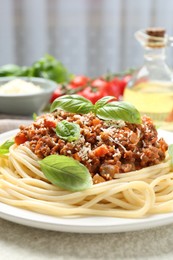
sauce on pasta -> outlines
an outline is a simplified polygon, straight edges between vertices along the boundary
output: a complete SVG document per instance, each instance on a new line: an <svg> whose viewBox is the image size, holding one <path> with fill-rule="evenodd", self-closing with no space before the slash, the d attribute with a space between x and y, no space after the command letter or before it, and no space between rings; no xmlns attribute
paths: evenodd
<svg viewBox="0 0 173 260"><path fill-rule="evenodd" d="M84 115L68 113L61 110L41 116L29 126L21 126L19 131L15 138L15 144L10 147L9 154L5 157L0 159L0 201L14 206L23 208L44 214L62 217L69 216L103 216L116 217L137 218L153 214L173 211L173 172L171 172L171 166L170 159L166 152L168 147L165 141L157 136L157 131L154 126L151 119L147 117L143 117L141 124L133 124L122 121L103 121L91 113ZM54 185L47 180L40 168L39 160L52 154L58 154L71 157L83 164L88 168L94 183L91 188L82 191L74 192L68 191ZM70 142L65 140L57 135L55 129L57 123L63 120L80 125L80 134L77 140Z"/></svg>
<svg viewBox="0 0 173 260"><path fill-rule="evenodd" d="M168 146L164 140L158 138L156 130L151 119L145 116L142 120L142 124L133 124L122 121L103 121L91 113L85 115L75 114L60 110L51 114L46 114L38 118L34 123L29 126L21 126L19 132L16 137L17 144L25 143L39 158L43 158L52 154L59 154L72 157L82 163L88 168L94 183L98 183L114 179L116 173L123 173L141 169L142 168L157 164L164 160L166 151ZM74 122L80 126L80 136L78 140L71 142L64 140L57 136L55 129L58 122L63 120L67 120L69 122Z"/></svg>

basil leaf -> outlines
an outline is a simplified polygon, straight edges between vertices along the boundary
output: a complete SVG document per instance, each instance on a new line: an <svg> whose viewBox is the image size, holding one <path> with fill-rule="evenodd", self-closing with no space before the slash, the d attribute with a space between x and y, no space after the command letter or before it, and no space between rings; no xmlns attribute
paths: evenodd
<svg viewBox="0 0 173 260"><path fill-rule="evenodd" d="M32 64L30 67L24 66L21 67L16 65L10 64L5 65L0 67L0 77L7 76L16 76L35 77L47 78L59 83L65 83L71 81L71 80L73 76L66 68L63 64L54 57L50 55L46 54L46 55Z"/></svg>
<svg viewBox="0 0 173 260"><path fill-rule="evenodd" d="M80 126L78 124L69 122L65 120L63 120L57 124L56 129L56 133L60 138L68 141L71 142L79 139L80 135Z"/></svg>
<svg viewBox="0 0 173 260"><path fill-rule="evenodd" d="M120 101L115 101L106 104L102 107L98 107L95 113L100 118L104 120L123 120L128 122L137 124L141 123L141 119L139 111L131 104L126 102Z"/></svg>
<svg viewBox="0 0 173 260"><path fill-rule="evenodd" d="M35 122L38 116L36 113L33 113L32 117Z"/></svg>
<svg viewBox="0 0 173 260"><path fill-rule="evenodd" d="M106 96L102 98L97 101L94 106L95 106L94 110L95 108L95 111L100 108L107 104L107 103L111 101L115 100L117 99L113 96Z"/></svg>
<svg viewBox="0 0 173 260"><path fill-rule="evenodd" d="M58 83L62 83L69 82L72 78L72 74L66 69L62 63L52 56L47 54L46 55L32 64L30 72L31 72L33 76L37 77L41 77L45 78L50 79Z"/></svg>
<svg viewBox="0 0 173 260"><path fill-rule="evenodd" d="M84 190L91 187L92 185L92 179L90 174L87 168L76 160L70 157L69 157L62 155L51 155L49 156L44 158L43 160L39 161L40 166L42 171L47 179L52 183L66 190L73 191L77 191Z"/></svg>
<svg viewBox="0 0 173 260"><path fill-rule="evenodd" d="M141 117L139 111L131 104L126 102L120 101L112 101L116 98L112 96L106 96L99 100L93 106L92 102L83 97L79 95L65 95L58 98L52 103L50 111L53 112L55 109L60 108L68 112L86 114L92 111L95 115L104 120L123 120L128 122L137 124L141 123Z"/></svg>
<svg viewBox="0 0 173 260"><path fill-rule="evenodd" d="M171 144L170 146L169 144L168 151L169 155L171 159L171 164L173 167L173 144Z"/></svg>
<svg viewBox="0 0 173 260"><path fill-rule="evenodd" d="M11 76L13 76L20 71L20 67L16 65L12 64L6 64L8 65L4 65L0 67L0 77Z"/></svg>
<svg viewBox="0 0 173 260"><path fill-rule="evenodd" d="M9 148L14 144L14 140L12 139L10 140L8 140L1 145L0 148L0 155L7 154L9 152Z"/></svg>
<svg viewBox="0 0 173 260"><path fill-rule="evenodd" d="M91 101L79 95L65 95L58 97L52 104L50 110L50 112L52 112L58 108L60 108L67 112L83 114L89 113L93 108L94 106Z"/></svg>

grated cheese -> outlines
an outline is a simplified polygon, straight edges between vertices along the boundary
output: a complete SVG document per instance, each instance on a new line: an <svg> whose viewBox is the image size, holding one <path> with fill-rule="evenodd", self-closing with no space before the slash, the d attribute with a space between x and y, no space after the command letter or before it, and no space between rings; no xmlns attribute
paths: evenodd
<svg viewBox="0 0 173 260"><path fill-rule="evenodd" d="M42 92L42 91L41 87L33 84L33 83L25 81L21 79L15 79L13 80L12 80L3 85L0 86L0 94L16 95L17 94L29 94Z"/></svg>
<svg viewBox="0 0 173 260"><path fill-rule="evenodd" d="M82 158L80 159L87 160L88 160L88 155L90 151L91 153L91 145L87 146L88 147L84 146L83 146L78 153L78 155Z"/></svg>

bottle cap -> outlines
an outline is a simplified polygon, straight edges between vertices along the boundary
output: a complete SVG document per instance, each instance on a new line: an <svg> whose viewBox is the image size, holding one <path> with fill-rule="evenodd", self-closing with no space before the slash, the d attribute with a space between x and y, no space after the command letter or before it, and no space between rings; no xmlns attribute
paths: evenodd
<svg viewBox="0 0 173 260"><path fill-rule="evenodd" d="M158 28L160 27L156 28L148 28L146 31L146 32L149 36L160 37L164 37L166 32L164 28Z"/></svg>
<svg viewBox="0 0 173 260"><path fill-rule="evenodd" d="M145 44L149 47L154 48L159 48L164 47L166 42L165 41L165 36L166 32L164 28L159 27L153 28L155 27L151 28L153 27L149 28L147 28L145 33L148 35L147 44Z"/></svg>

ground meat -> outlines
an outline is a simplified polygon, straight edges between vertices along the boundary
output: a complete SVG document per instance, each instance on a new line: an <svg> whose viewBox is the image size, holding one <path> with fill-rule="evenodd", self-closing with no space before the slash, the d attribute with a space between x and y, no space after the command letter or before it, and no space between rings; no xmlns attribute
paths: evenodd
<svg viewBox="0 0 173 260"><path fill-rule="evenodd" d="M124 173L157 164L164 160L166 151L168 146L162 138L158 140L157 132L151 119L146 116L142 118L142 124L135 124L119 121L103 121L91 113L85 115L81 115L65 112L60 110L53 113L49 113L39 117L34 123L28 126L21 126L18 134L16 140L20 140L18 144L21 144L20 139L20 135L25 141L24 145L28 145L33 152L40 158L43 158L52 154L57 154L69 156L79 161L86 166L91 174L94 183L97 183L114 179L115 173ZM59 138L55 131L55 128L58 122L63 120L65 120L78 124L80 127L80 138L72 143Z"/></svg>

